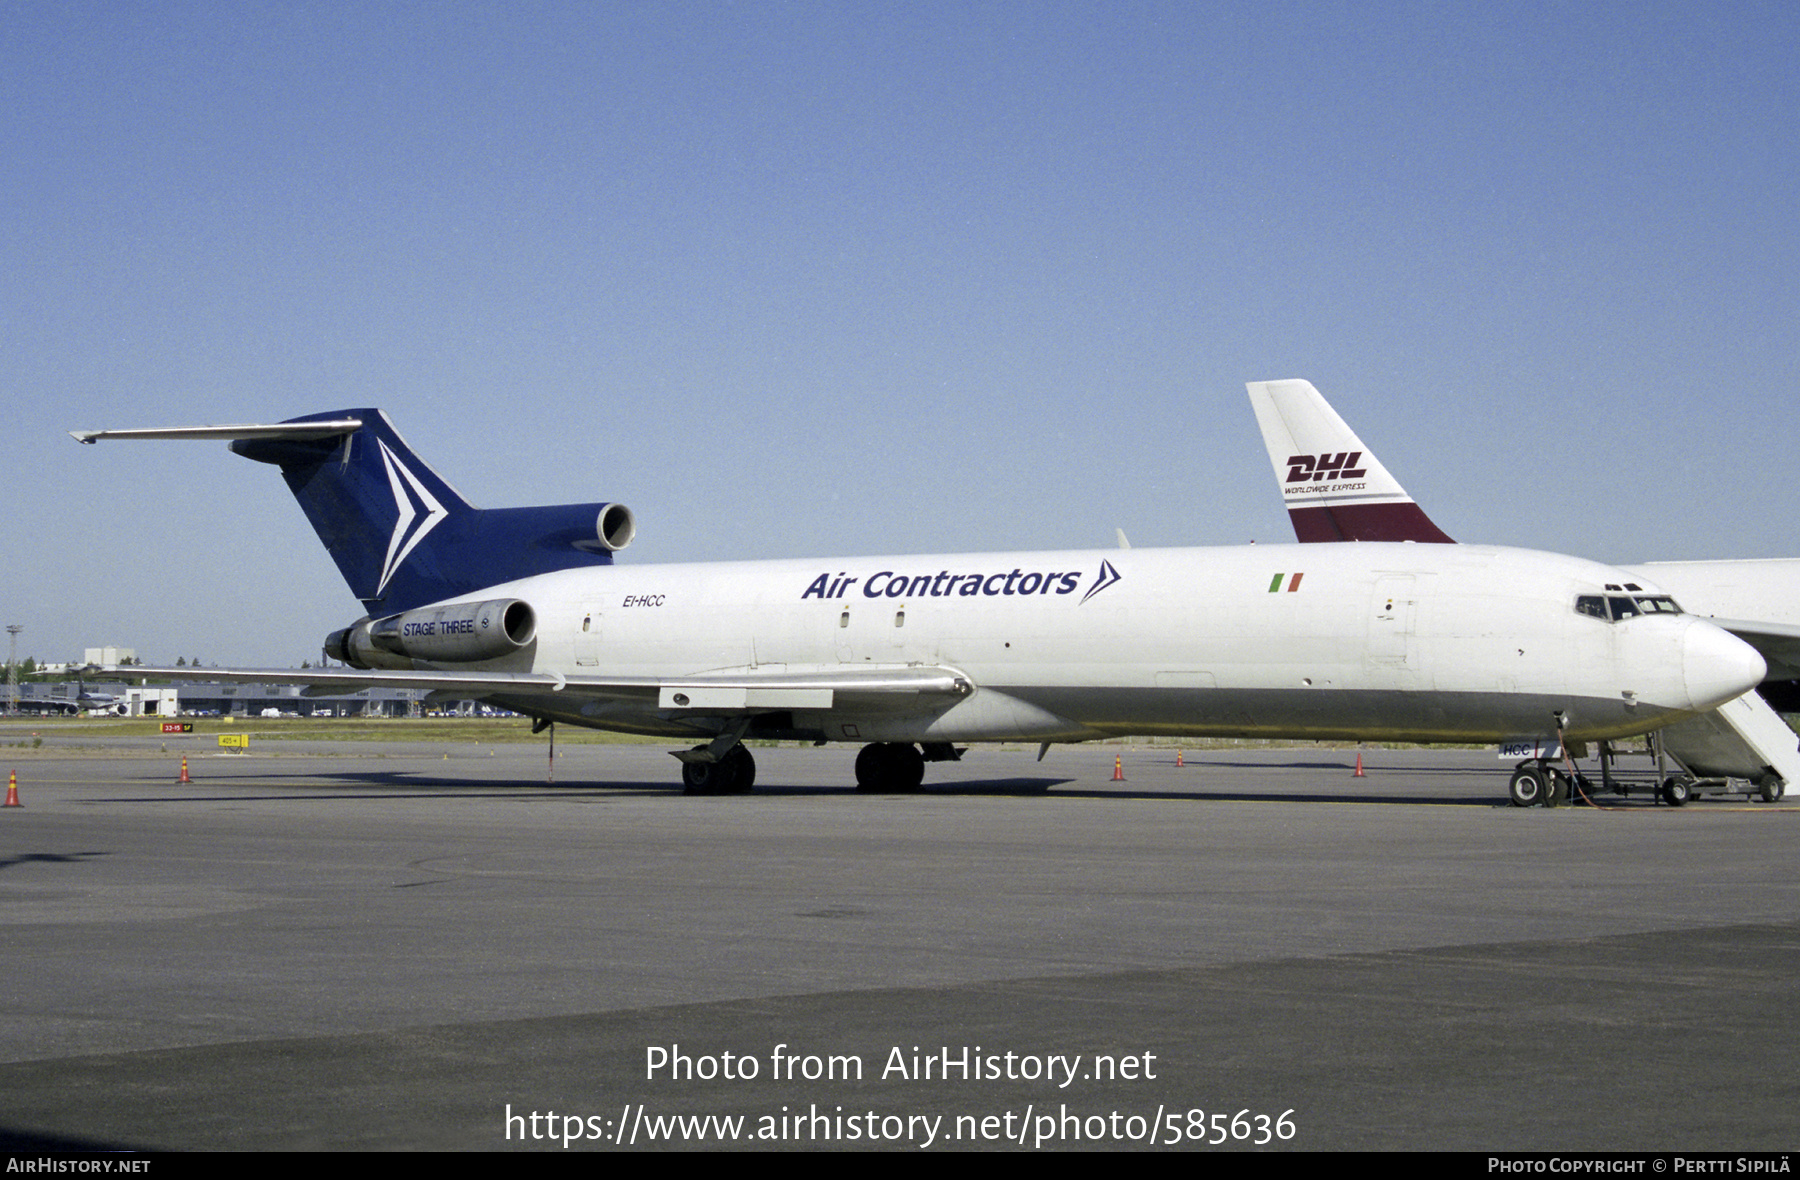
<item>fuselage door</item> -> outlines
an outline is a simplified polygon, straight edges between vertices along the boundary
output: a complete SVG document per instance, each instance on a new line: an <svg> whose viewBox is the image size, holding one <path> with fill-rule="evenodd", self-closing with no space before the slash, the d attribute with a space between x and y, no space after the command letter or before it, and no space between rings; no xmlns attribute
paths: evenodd
<svg viewBox="0 0 1800 1180"><path fill-rule="evenodd" d="M1369 658L1374 669L1417 672L1417 657L1414 649L1417 607L1417 588L1415 576L1408 574L1382 574L1376 579L1369 630Z"/></svg>
<svg viewBox="0 0 1800 1180"><path fill-rule="evenodd" d="M601 631L602 615L598 606L592 606L583 610L578 619L574 640L574 662L577 667L595 667L601 662Z"/></svg>

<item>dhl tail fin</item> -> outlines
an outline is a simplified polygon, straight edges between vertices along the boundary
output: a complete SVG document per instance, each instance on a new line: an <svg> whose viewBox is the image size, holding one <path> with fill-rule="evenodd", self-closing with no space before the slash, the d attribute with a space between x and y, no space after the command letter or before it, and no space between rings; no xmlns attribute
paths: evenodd
<svg viewBox="0 0 1800 1180"><path fill-rule="evenodd" d="M1249 382L1247 389L1298 540L1302 543L1348 541L1454 543L1418 506L1308 380Z"/></svg>

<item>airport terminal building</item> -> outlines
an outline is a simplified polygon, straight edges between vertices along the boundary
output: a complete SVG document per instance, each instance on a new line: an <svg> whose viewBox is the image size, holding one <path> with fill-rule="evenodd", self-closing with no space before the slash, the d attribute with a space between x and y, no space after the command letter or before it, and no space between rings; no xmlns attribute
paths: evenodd
<svg viewBox="0 0 1800 1180"><path fill-rule="evenodd" d="M22 683L18 686L18 710L23 713L108 713L123 716L196 716L259 717L263 716L416 717L440 710L470 715L479 709L474 701L427 702L428 689L370 688L351 693L305 696L300 685L187 682L177 684L143 685L98 682Z"/></svg>

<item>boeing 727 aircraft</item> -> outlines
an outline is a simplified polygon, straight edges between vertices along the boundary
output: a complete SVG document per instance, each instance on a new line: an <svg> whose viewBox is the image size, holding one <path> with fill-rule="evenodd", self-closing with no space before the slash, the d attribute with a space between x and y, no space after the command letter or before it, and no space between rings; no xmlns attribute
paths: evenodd
<svg viewBox="0 0 1800 1180"><path fill-rule="evenodd" d="M413 453L380 410L352 409L264 425L74 432L86 444L107 438L227 440L236 454L277 466L366 613L324 641L342 670L231 673L235 679L317 686L414 686L485 701L538 719L678 739L686 789L697 794L748 789L756 771L745 738L857 743L856 783L868 791L917 789L927 761L959 758L958 742L1028 741L1049 744L1131 734L1490 742L1532 734L1590 740L1639 734L1732 700L1763 678L1764 662L1750 647L1706 621L1671 611L1614 620L1583 607L1624 575L1598 563L1546 553L1484 546L1385 544L917 555L633 567L613 562L637 528L631 511L613 503L477 510ZM223 678L217 669L132 669L149 675Z"/></svg>

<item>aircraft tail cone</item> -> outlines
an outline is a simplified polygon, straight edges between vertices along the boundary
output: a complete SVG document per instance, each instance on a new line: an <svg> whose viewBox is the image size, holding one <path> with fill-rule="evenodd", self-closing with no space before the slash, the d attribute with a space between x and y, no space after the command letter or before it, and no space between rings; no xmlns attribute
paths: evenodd
<svg viewBox="0 0 1800 1180"><path fill-rule="evenodd" d="M1363 766L1362 757L1362 753L1358 749L1353 777L1366 777Z"/></svg>
<svg viewBox="0 0 1800 1180"><path fill-rule="evenodd" d="M1114 773L1111 781L1118 782L1126 781L1122 768L1122 755L1116 755Z"/></svg>
<svg viewBox="0 0 1800 1180"><path fill-rule="evenodd" d="M13 808L22 807L18 794L16 770L9 772L9 782L4 807Z"/></svg>
<svg viewBox="0 0 1800 1180"><path fill-rule="evenodd" d="M186 784L192 781L189 774L187 755L183 754L181 762L181 765L178 783Z"/></svg>

